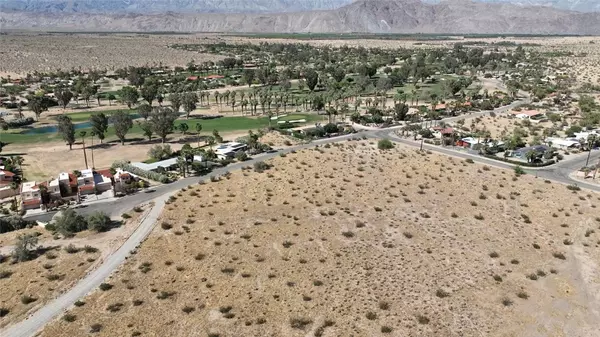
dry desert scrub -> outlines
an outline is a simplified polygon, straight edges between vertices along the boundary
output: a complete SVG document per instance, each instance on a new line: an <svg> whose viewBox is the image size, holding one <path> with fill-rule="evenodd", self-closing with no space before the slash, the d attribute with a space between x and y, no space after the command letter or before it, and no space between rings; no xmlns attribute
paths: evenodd
<svg viewBox="0 0 600 337"><path fill-rule="evenodd" d="M270 168L260 174L251 167L231 174L229 178L191 187L196 195L191 197L189 188L168 206L151 235L107 282L114 286L108 291L97 291L84 299L85 305L70 310L76 321L58 320L47 326L41 336L73 336L89 330L93 324L100 324L99 336L133 335L188 336L191 330L202 336L378 336L482 336L532 335L532 331L562 331L566 335L584 335L592 331L592 311L598 309L600 291L593 281L600 255L595 233L586 238L586 229L600 225L594 221L599 195L581 191L575 193L586 198L575 206L564 201L573 199L572 193L559 184L547 184L526 174L514 181L512 172L468 164L452 157L423 153L396 145L393 149L379 151L375 142L350 141L323 148L304 150L268 161ZM553 272L533 281L526 276L546 269ZM486 196L500 194L511 198L479 198L484 184ZM566 231L573 243L567 246L562 243ZM160 223L172 224L172 230L162 230ZM526 211L531 221L525 224L521 215ZM471 200L477 200L477 206L468 205ZM559 226L568 221L569 228Z"/></svg>

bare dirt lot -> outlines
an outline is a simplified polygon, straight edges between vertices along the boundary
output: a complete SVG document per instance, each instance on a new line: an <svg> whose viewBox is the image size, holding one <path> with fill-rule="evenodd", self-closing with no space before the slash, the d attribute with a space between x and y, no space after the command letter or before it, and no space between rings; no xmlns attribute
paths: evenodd
<svg viewBox="0 0 600 337"><path fill-rule="evenodd" d="M41 336L80 336L94 330L96 336L515 336L596 336L600 309L600 220L597 209L599 194L569 190L566 186L538 180L531 176L512 177L514 173L401 147L383 152L376 149L374 143L352 141L328 148L302 151L269 161L272 167L261 174L250 169L182 191L166 208L153 233L104 286L83 300L87 304L70 309L68 315L47 326Z"/></svg>
<svg viewBox="0 0 600 337"><path fill-rule="evenodd" d="M139 212L129 212L130 218L120 226L107 232L99 233L87 230L76 234L73 238L54 240L50 232L41 227L36 227L0 234L0 253L3 257L0 267L0 308L8 311L3 313L0 328L12 323L16 323L74 285L82 277L100 264L105 257L120 246L131 234L139 224L140 217L144 215L148 207L142 206ZM12 263L10 255L18 236L37 232L40 248L37 257L31 261ZM79 250L76 252L67 252L65 248L71 245ZM87 250L83 247L92 247Z"/></svg>
<svg viewBox="0 0 600 337"><path fill-rule="evenodd" d="M147 35L125 34L41 34L28 33L24 34L11 34L2 37L2 51L0 55L0 73L15 77L36 71L45 72L50 71L75 69L102 69L113 70L124 67L150 65L182 66L193 60L197 63L210 60L215 61L222 58L219 56L196 53L168 48L170 44L179 43L180 39L187 41L201 41L202 37L182 35Z"/></svg>

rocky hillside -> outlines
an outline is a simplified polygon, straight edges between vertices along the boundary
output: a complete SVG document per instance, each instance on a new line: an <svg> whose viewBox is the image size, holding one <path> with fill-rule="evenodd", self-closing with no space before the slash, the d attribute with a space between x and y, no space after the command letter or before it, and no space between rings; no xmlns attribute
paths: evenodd
<svg viewBox="0 0 600 337"><path fill-rule="evenodd" d="M312 10L333 9L348 4L353 0L126 0L32 0L1 0L0 9L42 13L84 13L101 14L133 13L144 14L169 12L184 13L233 13L288 12Z"/></svg>
<svg viewBox="0 0 600 337"><path fill-rule="evenodd" d="M445 1L438 4L425 4L418 0L359 0L339 9L269 14L182 14L170 13L149 15L133 14L67 14L18 12L0 13L0 25L4 29L115 31L175 31L198 32L312 32L329 33L360 32L383 33L470 33L499 34L508 33L531 34L600 34L600 13L584 13L565 11L543 7L524 7L516 5L474 2L466 0L455 0Z"/></svg>

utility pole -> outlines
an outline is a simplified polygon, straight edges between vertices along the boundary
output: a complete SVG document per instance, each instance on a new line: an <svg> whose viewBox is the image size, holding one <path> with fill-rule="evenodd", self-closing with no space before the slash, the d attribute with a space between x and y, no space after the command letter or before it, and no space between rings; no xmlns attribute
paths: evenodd
<svg viewBox="0 0 600 337"><path fill-rule="evenodd" d="M94 147L93 141L95 134L96 133L92 131L91 134L91 152L92 164L92 168L95 169L94 156L93 149L93 145Z"/></svg>
<svg viewBox="0 0 600 337"><path fill-rule="evenodd" d="M80 135L82 138L83 150L84 154L84 158L86 169L90 168L88 166L88 164L86 151L85 144L85 139L86 131L82 131L81 130Z"/></svg>

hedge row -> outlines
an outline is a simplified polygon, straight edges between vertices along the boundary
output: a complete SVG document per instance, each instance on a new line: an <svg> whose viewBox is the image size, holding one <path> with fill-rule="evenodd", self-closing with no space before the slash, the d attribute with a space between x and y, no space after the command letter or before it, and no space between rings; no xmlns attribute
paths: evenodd
<svg viewBox="0 0 600 337"><path fill-rule="evenodd" d="M157 181L163 183L169 183L169 177L165 175L156 172L144 170L132 165L125 161L115 161L112 165L113 169L121 168L122 170L127 171L133 174L150 180Z"/></svg>

